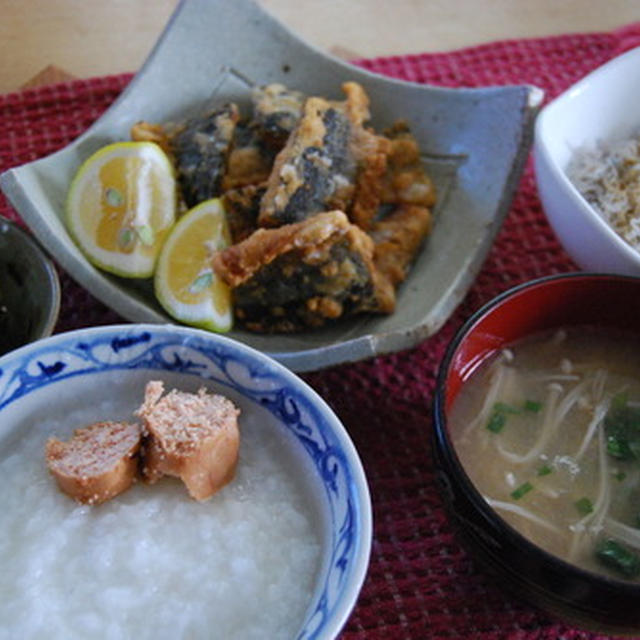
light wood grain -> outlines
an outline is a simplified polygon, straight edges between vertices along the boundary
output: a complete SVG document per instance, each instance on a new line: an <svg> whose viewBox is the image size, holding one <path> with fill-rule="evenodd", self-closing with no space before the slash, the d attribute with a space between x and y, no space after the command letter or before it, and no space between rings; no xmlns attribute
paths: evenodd
<svg viewBox="0 0 640 640"><path fill-rule="evenodd" d="M258 0L265 8L314 45L343 57L374 56L448 50L498 39L537 36L574 32L609 30L640 19L640 2L634 0L463 0ZM50 65L76 77L87 77L138 70L177 5L179 0L0 0L0 93L15 90L28 83Z"/></svg>

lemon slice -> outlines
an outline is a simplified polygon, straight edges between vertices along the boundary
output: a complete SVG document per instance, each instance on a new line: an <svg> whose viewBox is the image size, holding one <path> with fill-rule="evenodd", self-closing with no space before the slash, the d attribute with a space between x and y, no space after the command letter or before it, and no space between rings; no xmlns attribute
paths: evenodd
<svg viewBox="0 0 640 640"><path fill-rule="evenodd" d="M230 288L217 277L211 265L211 257L213 253L228 246L231 240L224 207L219 199L215 198L201 203L190 210L178 221L166 240L159 257L154 279L156 297L167 313L180 322L214 331L223 332L231 329L233 318Z"/></svg>
<svg viewBox="0 0 640 640"><path fill-rule="evenodd" d="M146 278L152 275L160 249L176 218L176 182L171 161L158 145L148 142L126 142L107 145L92 155L81 165L70 186L66 206L67 223L70 232L82 251L95 266L124 277Z"/></svg>

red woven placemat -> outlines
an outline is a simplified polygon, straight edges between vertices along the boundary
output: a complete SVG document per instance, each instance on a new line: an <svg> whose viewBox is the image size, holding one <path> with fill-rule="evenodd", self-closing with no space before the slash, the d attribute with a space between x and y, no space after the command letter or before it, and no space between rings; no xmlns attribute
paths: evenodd
<svg viewBox="0 0 640 640"><path fill-rule="evenodd" d="M430 447L430 409L438 364L447 344L460 324L478 307L508 287L539 276L575 269L546 222L537 196L532 169L529 162L506 221L470 293L439 333L412 350L304 375L305 379L326 399L344 423L359 450L369 480L374 510L374 542L369 573L359 601L342 635L345 640L368 639L504 638L521 639L591 639L606 637L567 627L506 593L477 568L453 534L435 486ZM504 41L442 54L426 54L358 61L366 69L403 79L447 86L479 86L530 83L545 89L547 101L599 65L632 46L640 45L640 23L609 33L577 34L537 39ZM0 171L49 154L76 138L110 105L132 77L128 74L56 85L0 96ZM120 317L92 297L62 272L63 300L57 331L121 321ZM22 222L1 194L0 215Z"/></svg>

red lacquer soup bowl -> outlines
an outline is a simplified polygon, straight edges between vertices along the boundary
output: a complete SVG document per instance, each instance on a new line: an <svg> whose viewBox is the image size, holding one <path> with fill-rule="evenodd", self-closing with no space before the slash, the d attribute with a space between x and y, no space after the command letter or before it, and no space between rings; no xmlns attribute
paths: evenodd
<svg viewBox="0 0 640 640"><path fill-rule="evenodd" d="M508 591L552 614L580 627L617 634L636 634L640 632L640 578L634 582L610 577L582 569L545 551L520 534L494 511L468 476L454 448L448 423L454 400L480 365L504 348L532 334L557 328L585 326L634 332L640 336L640 278L604 274L572 273L538 279L516 287L498 296L473 315L457 333L448 348L440 367L434 403L434 453L438 482L451 520L461 540L481 567L496 578Z"/></svg>

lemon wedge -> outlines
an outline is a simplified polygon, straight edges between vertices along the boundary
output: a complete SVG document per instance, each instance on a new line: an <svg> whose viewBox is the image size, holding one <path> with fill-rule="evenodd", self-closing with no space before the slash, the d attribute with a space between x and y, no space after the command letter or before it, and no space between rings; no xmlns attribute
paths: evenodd
<svg viewBox="0 0 640 640"><path fill-rule="evenodd" d="M169 235L159 255L154 280L155 294L162 307L175 319L183 323L218 332L228 331L232 327L233 317L230 288L217 277L211 265L211 258L214 252L229 246L231 239L224 208L220 199L214 198L198 204L182 216Z"/></svg>
<svg viewBox="0 0 640 640"><path fill-rule="evenodd" d="M69 231L80 248L95 266L123 277L144 278L152 276L159 252L169 231L175 223L177 198L174 170L170 160L159 146L150 142L123 142L106 145L88 158L80 167L71 183L66 204L66 217Z"/></svg>

